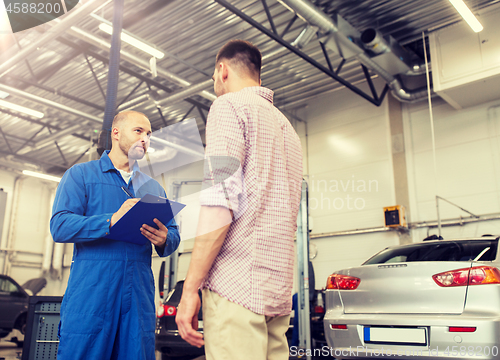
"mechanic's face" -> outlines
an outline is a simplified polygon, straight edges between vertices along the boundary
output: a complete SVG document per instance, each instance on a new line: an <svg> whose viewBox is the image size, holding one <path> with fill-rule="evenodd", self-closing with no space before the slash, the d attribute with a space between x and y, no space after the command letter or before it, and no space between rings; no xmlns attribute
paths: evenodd
<svg viewBox="0 0 500 360"><path fill-rule="evenodd" d="M145 117L139 114L135 114L129 116L123 123L120 129L119 146L123 153L131 160L138 160L143 158L150 144L151 126L149 120Z"/></svg>

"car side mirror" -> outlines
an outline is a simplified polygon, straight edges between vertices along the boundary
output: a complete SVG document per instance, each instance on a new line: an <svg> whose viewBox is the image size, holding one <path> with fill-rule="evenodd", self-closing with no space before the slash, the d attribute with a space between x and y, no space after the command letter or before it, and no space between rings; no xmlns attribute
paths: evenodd
<svg viewBox="0 0 500 360"><path fill-rule="evenodd" d="M161 265L159 274L158 283L159 294L161 299L163 299L164 293L164 288L165 270L165 261L163 261Z"/></svg>

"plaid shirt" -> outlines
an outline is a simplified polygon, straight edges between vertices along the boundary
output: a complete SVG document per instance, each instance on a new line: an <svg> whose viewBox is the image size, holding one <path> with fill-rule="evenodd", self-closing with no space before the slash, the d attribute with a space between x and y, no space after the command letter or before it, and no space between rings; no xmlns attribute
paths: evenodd
<svg viewBox="0 0 500 360"><path fill-rule="evenodd" d="M215 100L208 115L206 134L206 153L208 165L205 172L204 190L201 195L201 205L226 207L233 211L233 219L223 244L202 286L215 292L231 301L241 305L258 314L269 316L285 315L290 313L294 258L294 236L297 226L297 217L301 193L302 171L302 151L299 137L287 119L273 104L273 91L262 87L247 87L240 91L228 93Z"/></svg>

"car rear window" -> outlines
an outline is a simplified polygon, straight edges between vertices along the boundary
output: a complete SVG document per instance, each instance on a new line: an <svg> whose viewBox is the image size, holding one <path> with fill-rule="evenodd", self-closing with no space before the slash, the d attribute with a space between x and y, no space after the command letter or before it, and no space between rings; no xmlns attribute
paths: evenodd
<svg viewBox="0 0 500 360"><path fill-rule="evenodd" d="M182 295L183 284L184 282L183 281L179 281L176 285L174 289L169 293L166 299L166 302L171 303L179 303Z"/></svg>
<svg viewBox="0 0 500 360"><path fill-rule="evenodd" d="M457 241L444 241L428 243L421 243L390 249L386 249L380 252L368 260L362 265L402 262L444 261L491 261L495 260L497 251L498 239L493 240L479 240Z"/></svg>

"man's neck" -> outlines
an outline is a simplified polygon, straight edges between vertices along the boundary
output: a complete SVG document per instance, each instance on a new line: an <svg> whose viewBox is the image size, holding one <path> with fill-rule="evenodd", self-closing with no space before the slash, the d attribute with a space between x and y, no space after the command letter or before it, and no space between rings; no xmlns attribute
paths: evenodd
<svg viewBox="0 0 500 360"><path fill-rule="evenodd" d="M112 149L108 155L115 168L121 170L128 172L130 172L135 162L134 160L129 160L129 158L123 154L118 152L113 152L113 150Z"/></svg>
<svg viewBox="0 0 500 360"><path fill-rule="evenodd" d="M240 80L242 81L235 82L231 87L229 92L237 92L245 88L249 87L253 87L260 86L259 83L256 82L252 80Z"/></svg>

